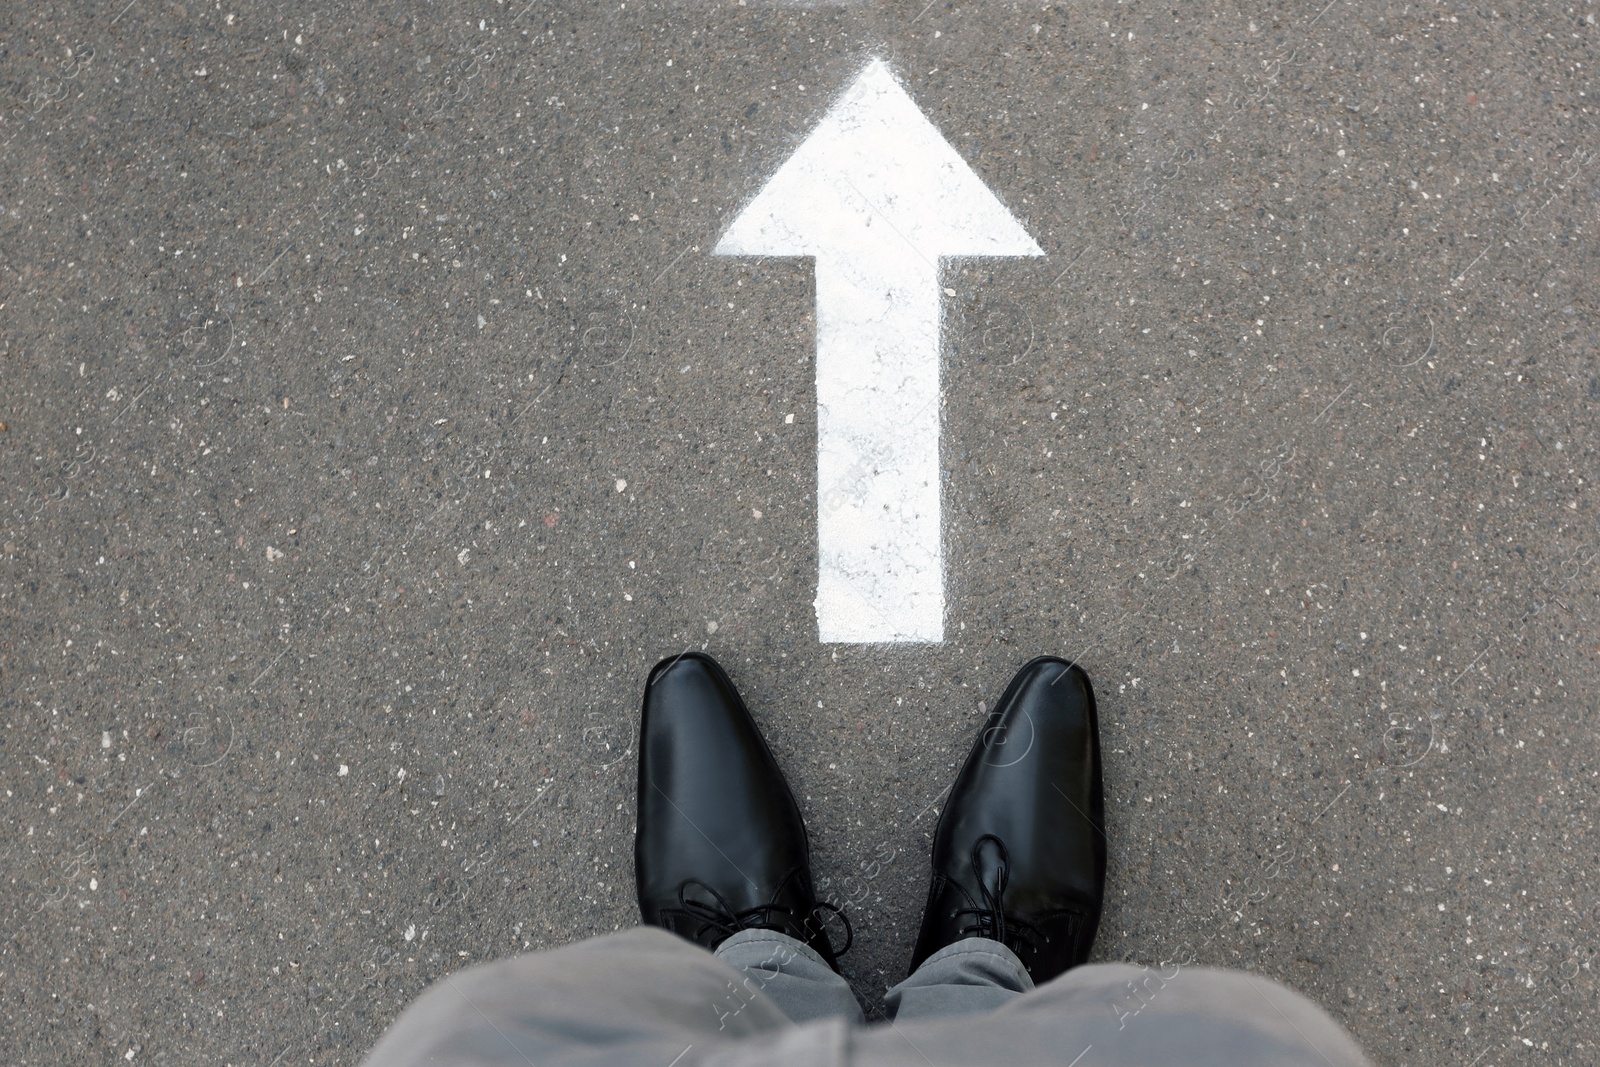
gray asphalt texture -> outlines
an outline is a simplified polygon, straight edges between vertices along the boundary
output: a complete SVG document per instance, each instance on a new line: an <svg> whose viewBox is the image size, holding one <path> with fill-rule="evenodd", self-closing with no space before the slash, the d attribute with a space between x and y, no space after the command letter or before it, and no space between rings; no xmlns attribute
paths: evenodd
<svg viewBox="0 0 1600 1067"><path fill-rule="evenodd" d="M1079 658L1095 682L1104 724L1111 872L1096 959L1243 967L1303 990L1346 1024L1381 1065L1593 1064L1600 1059L1600 732L1597 728L1597 117L1594 4L927 4L372 2L315 4L116 2L7 4L0 11L0 850L0 1038L12 1063L353 1064L418 991L457 968L634 924L631 848L638 702L650 664L691 646L717 655L742 689L802 802L820 884L857 930L845 970L871 1008L904 972L927 889L927 852L944 790L1013 670L1041 652ZM711 258L716 237L871 56L886 57L923 109L1050 254L1039 260L956 260L946 268L943 451L949 634L942 646L822 646L816 632L814 320L810 262Z"/></svg>

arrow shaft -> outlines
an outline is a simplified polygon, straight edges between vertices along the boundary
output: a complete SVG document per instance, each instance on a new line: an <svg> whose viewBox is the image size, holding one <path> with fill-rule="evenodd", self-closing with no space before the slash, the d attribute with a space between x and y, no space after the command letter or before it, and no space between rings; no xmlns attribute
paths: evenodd
<svg viewBox="0 0 1600 1067"><path fill-rule="evenodd" d="M822 642L936 642L942 640L944 603L939 463L940 302L937 266L903 245L868 257L816 258L819 582L816 608Z"/></svg>

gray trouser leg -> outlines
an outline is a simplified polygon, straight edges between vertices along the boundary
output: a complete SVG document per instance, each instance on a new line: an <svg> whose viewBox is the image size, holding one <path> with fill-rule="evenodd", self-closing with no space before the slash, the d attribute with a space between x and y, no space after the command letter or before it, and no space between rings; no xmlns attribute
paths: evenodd
<svg viewBox="0 0 1600 1067"><path fill-rule="evenodd" d="M950 944L930 955L915 972L886 993L885 1003L889 1017L899 1022L913 1019L958 1015L991 1010L1034 988L1034 984L1019 958L1002 943L990 939L975 937Z"/></svg>
<svg viewBox="0 0 1600 1067"><path fill-rule="evenodd" d="M440 978L402 1013L365 1059L365 1067L418 1067L441 1064L462 1067L588 1063L692 1064L719 1050L738 1046L737 1038L766 1038L762 1045L779 1044L798 1028L766 994L739 987L740 974L700 947L657 927L639 927L557 948L476 966ZM829 1035L827 1023L806 1028L826 1044L843 1039ZM841 1033L847 1024L840 1019L834 1025Z"/></svg>
<svg viewBox="0 0 1600 1067"><path fill-rule="evenodd" d="M990 1013L942 1018L897 1019L890 1025L858 1030L852 1063L877 1067L950 1067L974 1063L1004 1063L1011 1067L1147 1067L1153 1064L1182 1064L1186 1067L1371 1067L1356 1043L1338 1023L1309 999L1269 979L1238 971L1170 966L1165 971L1122 964L1089 964L1074 968L1029 992L1015 996Z"/></svg>
<svg viewBox="0 0 1600 1067"><path fill-rule="evenodd" d="M745 930L730 936L713 954L745 976L737 988L739 996L761 991L791 1020L800 1023L829 1018L840 1018L858 1024L864 1021L862 1010L848 983L828 966L816 952L799 940L779 932L766 930Z"/></svg>

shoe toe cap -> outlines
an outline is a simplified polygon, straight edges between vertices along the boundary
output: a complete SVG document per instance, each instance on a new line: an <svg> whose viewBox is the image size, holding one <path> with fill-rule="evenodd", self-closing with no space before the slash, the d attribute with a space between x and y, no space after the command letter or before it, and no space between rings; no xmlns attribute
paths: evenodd
<svg viewBox="0 0 1600 1067"><path fill-rule="evenodd" d="M794 869L807 867L808 848L797 804L743 702L722 669L708 657L690 654L663 661L651 674L645 695L639 752L637 866L641 898L674 902L678 888L688 878L714 885L732 901L763 902L776 883Z"/></svg>

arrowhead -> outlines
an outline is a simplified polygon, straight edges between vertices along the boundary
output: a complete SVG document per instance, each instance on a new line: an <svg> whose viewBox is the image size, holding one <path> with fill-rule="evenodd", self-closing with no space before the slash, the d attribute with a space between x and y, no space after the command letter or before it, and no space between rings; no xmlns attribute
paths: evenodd
<svg viewBox="0 0 1600 1067"><path fill-rule="evenodd" d="M885 251L912 252L934 265L940 256L1041 256L1044 252L913 102L883 61L874 59L827 113L814 131L732 223L715 248L714 254L840 257L855 260L882 255Z"/></svg>

